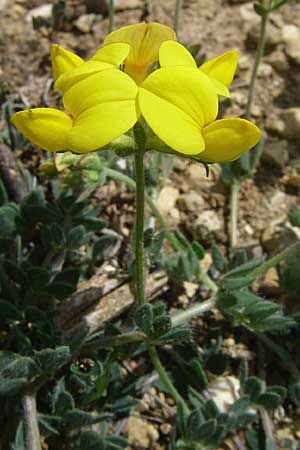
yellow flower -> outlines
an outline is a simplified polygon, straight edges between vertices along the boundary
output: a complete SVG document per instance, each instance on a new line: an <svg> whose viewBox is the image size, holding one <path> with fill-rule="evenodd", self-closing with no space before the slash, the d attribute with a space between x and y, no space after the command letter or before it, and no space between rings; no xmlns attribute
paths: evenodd
<svg viewBox="0 0 300 450"><path fill-rule="evenodd" d="M253 147L261 137L261 131L252 122L242 119L226 119L216 120L218 112L218 98L214 83L204 72L191 68L184 66L162 68L152 73L144 82L139 90L138 101L141 112L155 134L165 143L177 152L196 157L203 161L210 162L222 162L234 160L239 157L241 153Z"/></svg>
<svg viewBox="0 0 300 450"><path fill-rule="evenodd" d="M130 44L130 51L125 60L125 72L133 78L139 86L149 74L154 63L158 61L159 49L162 43L167 40L175 40L176 36L175 32L170 27L156 22L148 23L143 22L123 27L109 34L104 41L104 45L121 42Z"/></svg>
<svg viewBox="0 0 300 450"><path fill-rule="evenodd" d="M22 134L33 143L48 151L64 151L69 150L80 153L96 150L106 145L126 132L134 125L137 119L136 98L138 88L134 81L126 74L114 68L107 68L107 63L97 62L97 72L92 74L87 78L80 79L75 83L69 85L63 97L64 108L68 113L52 108L38 108L21 111L13 115L11 121ZM81 66L74 69L75 73ZM100 69L101 64L103 65L101 72Z"/></svg>
<svg viewBox="0 0 300 450"><path fill-rule="evenodd" d="M85 62L82 58L58 44L53 44L51 47L51 58L53 77L56 80L62 75L84 64ZM126 43L114 43L105 47L101 47L88 61L107 63L109 68L116 67L123 63L124 59L128 56L130 49L130 45Z"/></svg>
<svg viewBox="0 0 300 450"><path fill-rule="evenodd" d="M199 67L200 70L209 76L217 91L218 95L221 95L229 97L230 95L228 88L231 83L235 73L238 59L238 52L234 50L230 50L220 55L207 61ZM160 66L164 68L167 67L182 66L192 68L197 68L196 62L188 50L182 45L175 41L170 40L162 43L159 52L159 58Z"/></svg>

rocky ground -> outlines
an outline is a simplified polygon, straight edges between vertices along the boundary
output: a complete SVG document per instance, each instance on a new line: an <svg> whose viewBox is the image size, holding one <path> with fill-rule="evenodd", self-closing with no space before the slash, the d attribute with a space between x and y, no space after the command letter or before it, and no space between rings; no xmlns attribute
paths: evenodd
<svg viewBox="0 0 300 450"><path fill-rule="evenodd" d="M286 213L292 205L299 204L300 174L295 170L300 154L300 2L293 0L271 15L267 31L265 55L259 69L252 111L253 119L265 131L266 141L262 162L253 178L247 179L242 186L239 215L239 246L253 247L253 254L259 256L264 252L272 254L290 243L297 231L287 224ZM58 15L55 25L50 26L52 4L39 0L0 0L0 45L1 61L0 98L3 103L7 100L16 100L22 107L32 105L54 105L58 98L50 92L51 78L49 53L51 43L57 42L85 58L90 57L101 44L108 28L108 19L102 2L90 0L67 0L67 21ZM199 45L199 54L210 58L231 48L237 49L240 54L238 70L232 85L232 98L222 102L223 116L241 117L245 112L249 82L258 40L260 18L253 10L253 2L245 0L184 0L178 35L179 39L186 44ZM171 176L163 184L157 199L159 209L171 226L179 227L189 237L196 239L206 247L215 241L225 247L227 243L228 189L220 180L220 171L217 166L213 167L208 178L200 165L176 158ZM116 10L115 28L142 20L159 21L172 26L174 19L174 0L118 0ZM157 441L170 433L170 427L167 418L158 425L148 424L141 428L142 417L132 417L126 426L133 448L146 448L163 448ZM112 181L105 189L108 213L113 215L114 210L116 227L121 227L117 219L123 214L118 206L109 211L110 200L117 194L126 198L133 213L133 198ZM275 271L270 271L263 281L261 288L266 295L278 284ZM158 396L165 396L153 389L146 396L147 408L155 407ZM184 294L177 303L186 306L195 287L189 283ZM174 414L173 405L169 403L169 409L164 407L164 414ZM124 219L121 231L124 235L128 234ZM42 160L45 156L39 151L36 160ZM167 399L159 397L162 402L168 405ZM228 342L228 347L237 348ZM207 268L211 264L208 257Z"/></svg>

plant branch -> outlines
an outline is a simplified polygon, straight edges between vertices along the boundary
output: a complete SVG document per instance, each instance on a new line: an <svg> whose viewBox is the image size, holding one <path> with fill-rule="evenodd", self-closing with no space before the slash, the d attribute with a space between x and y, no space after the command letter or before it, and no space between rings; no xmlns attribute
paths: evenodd
<svg viewBox="0 0 300 450"><path fill-rule="evenodd" d="M255 82L257 77L257 73L260 62L264 52L265 42L266 27L268 18L269 11L266 11L261 17L261 22L259 40L256 54L255 61L252 72L249 88L248 95L248 99L246 109L246 118L249 119L251 118L251 110L254 93Z"/></svg>
<svg viewBox="0 0 300 450"><path fill-rule="evenodd" d="M135 271L136 293L136 299L139 305L145 304L144 270L144 197L145 199L144 191L144 187L145 183L144 178L144 171L143 160L144 156L143 152L137 152L135 155L136 183L136 208L135 231Z"/></svg>
<svg viewBox="0 0 300 450"><path fill-rule="evenodd" d="M155 347L151 345L149 345L148 350L151 360L155 369L159 375L162 382L167 389L170 393L177 404L181 403L184 409L185 414L187 415L189 414L189 410L184 400L180 394L175 387L169 376L165 370L159 358L159 356Z"/></svg>
<svg viewBox="0 0 300 450"><path fill-rule="evenodd" d="M182 251L182 246L179 241L171 231L165 221L163 217L149 195L145 193L145 199L153 215L157 220L159 224L162 231L164 231L165 235L167 239L170 243L174 251ZM136 183L133 179L126 175L116 170L108 168L105 168L106 175L112 178L120 181L125 183L129 188L135 191L136 189ZM200 266L200 279L214 292L218 292L218 286Z"/></svg>
<svg viewBox="0 0 300 450"><path fill-rule="evenodd" d="M175 11L174 21L174 25L173 27L177 35L178 32L180 19L181 9L182 11L183 0L176 0Z"/></svg>
<svg viewBox="0 0 300 450"><path fill-rule="evenodd" d="M203 314L205 312L209 311L215 307L217 302L217 298L214 296L203 302L199 303L197 303L183 311L177 313L172 316L172 324L173 326L177 326L193 318Z"/></svg>
<svg viewBox="0 0 300 450"><path fill-rule="evenodd" d="M238 220L239 195L240 189L240 182L238 179L234 179L232 183L231 182L230 204L230 248L233 249L237 246L238 236L238 228L237 224Z"/></svg>
<svg viewBox="0 0 300 450"><path fill-rule="evenodd" d="M288 247L273 257L265 261L263 264L256 268L252 271L252 275L256 277L263 274L269 270L270 268L274 267L284 260L289 256L293 255L295 253L300 251L300 240L299 240Z"/></svg>
<svg viewBox="0 0 300 450"><path fill-rule="evenodd" d="M114 0L109 0L109 27L108 31L110 34L113 30L114 26Z"/></svg>
<svg viewBox="0 0 300 450"><path fill-rule="evenodd" d="M36 395L34 391L28 391L23 394L22 400L24 423L26 449L27 450L41 450L40 436L37 416L36 401Z"/></svg>

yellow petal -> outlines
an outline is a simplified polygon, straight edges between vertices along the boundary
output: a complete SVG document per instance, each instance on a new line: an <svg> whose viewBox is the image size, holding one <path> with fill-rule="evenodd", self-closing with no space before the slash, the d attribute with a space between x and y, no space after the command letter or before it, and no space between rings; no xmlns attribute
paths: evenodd
<svg viewBox="0 0 300 450"><path fill-rule="evenodd" d="M146 120L154 132L168 145L172 148L182 153L192 155L197 154L202 151L204 147L201 129L206 124L211 122L216 118L218 110L218 101L215 89L208 77L203 74L197 69L193 69L182 67L174 67L170 68L163 68L156 71L147 78L140 89L138 98L140 109Z"/></svg>
<svg viewBox="0 0 300 450"><path fill-rule="evenodd" d="M201 129L194 120L189 117L185 112L179 109L164 99L157 96L145 89L141 88L138 95L139 103L142 113L154 133L171 148L181 153L189 155L197 154L203 150L205 146L201 131Z"/></svg>
<svg viewBox="0 0 300 450"><path fill-rule="evenodd" d="M142 87L158 97L163 99L184 112L201 127L215 120L218 110L218 102L216 93L214 87L209 78L198 70L184 67L173 67L171 68L161 68L150 75L144 82ZM156 115L160 115L159 109Z"/></svg>
<svg viewBox="0 0 300 450"><path fill-rule="evenodd" d="M106 145L126 132L134 125L137 120L137 116L135 100L122 100L99 104L84 111L76 119L75 124L68 136L67 142L68 148L77 153L83 153L96 150Z"/></svg>
<svg viewBox="0 0 300 450"><path fill-rule="evenodd" d="M147 24L144 22L123 27L111 33L105 38L104 43L106 45L115 42L124 42L130 44L131 48L128 56L125 61L125 71L139 84L143 81L148 74L152 64L158 60L159 49L161 44L166 40L176 39L176 34L170 27L155 22Z"/></svg>
<svg viewBox="0 0 300 450"><path fill-rule="evenodd" d="M36 108L34 109L24 110L13 115L11 121L20 132L29 140L34 144L45 150L54 151L67 150L67 145L66 141L68 132L72 129L73 123L72 119L62 111L50 108Z"/></svg>
<svg viewBox="0 0 300 450"><path fill-rule="evenodd" d="M82 80L87 78L94 74L105 70L115 68L112 65L104 62L90 60L82 64L78 67L70 71L63 74L59 77L55 83L54 88L62 90L63 92L71 88L75 84Z"/></svg>
<svg viewBox="0 0 300 450"><path fill-rule="evenodd" d="M243 152L252 148L258 143L262 136L261 130L258 127L248 120L236 118L229 118L215 121L202 129L205 145L205 149L199 156L200 160L208 162L225 162L237 159Z"/></svg>
<svg viewBox="0 0 300 450"><path fill-rule="evenodd" d="M178 66L184 66L193 68L197 67L196 63L193 57L189 51L182 45L176 41L170 40L162 43L159 50L159 61L161 67Z"/></svg>
<svg viewBox="0 0 300 450"><path fill-rule="evenodd" d="M209 60L200 66L199 69L205 73L209 76L224 84L224 85L228 87L232 81L235 73L238 60L238 52L235 50L229 50L221 55Z"/></svg>
<svg viewBox="0 0 300 450"><path fill-rule="evenodd" d="M100 48L90 59L90 60L103 62L111 64L117 67L122 64L125 59L128 55L130 50L130 45L126 43L113 43Z"/></svg>
<svg viewBox="0 0 300 450"><path fill-rule="evenodd" d="M85 61L74 53L64 48L58 44L53 44L51 47L51 59L53 76L55 80L62 74L80 65Z"/></svg>
<svg viewBox="0 0 300 450"><path fill-rule="evenodd" d="M135 101L137 94L138 88L135 82L125 73L114 68L109 70L105 70L94 74L76 83L63 94L63 103L66 110L70 112L75 119L86 110L96 105L114 103L120 103L124 101ZM117 109L116 110L116 114L118 114Z"/></svg>

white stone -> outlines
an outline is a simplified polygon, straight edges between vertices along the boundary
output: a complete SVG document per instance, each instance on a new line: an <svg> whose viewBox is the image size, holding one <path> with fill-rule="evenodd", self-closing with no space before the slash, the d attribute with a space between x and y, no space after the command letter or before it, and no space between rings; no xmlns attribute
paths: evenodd
<svg viewBox="0 0 300 450"><path fill-rule="evenodd" d="M219 231L222 227L222 223L219 217L215 211L211 210L206 210L208 211L204 211L198 216L197 220L197 224L205 226L208 230L212 232L215 231Z"/></svg>
<svg viewBox="0 0 300 450"><path fill-rule="evenodd" d="M285 45L285 49L287 54L295 63L300 64L300 32L299 28L295 25L290 24L284 26L282 31L283 41Z"/></svg>
<svg viewBox="0 0 300 450"><path fill-rule="evenodd" d="M52 16L52 7L53 7L52 3L46 3L42 5L34 8L30 10L29 11L25 17L25 19L27 22L31 22L33 18L36 18L41 17L45 19L51 18Z"/></svg>

